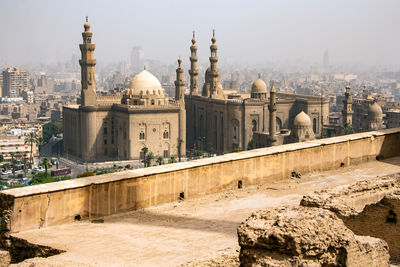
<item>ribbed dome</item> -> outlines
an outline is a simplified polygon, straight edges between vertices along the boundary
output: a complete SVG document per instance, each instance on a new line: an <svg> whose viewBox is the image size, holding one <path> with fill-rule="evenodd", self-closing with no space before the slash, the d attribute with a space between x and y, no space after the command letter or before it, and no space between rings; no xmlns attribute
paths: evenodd
<svg viewBox="0 0 400 267"><path fill-rule="evenodd" d="M257 80L253 82L252 86L251 93L267 93L267 86L265 82L260 78L257 79Z"/></svg>
<svg viewBox="0 0 400 267"><path fill-rule="evenodd" d="M295 117L294 122L294 126L312 126L311 120L309 116L304 112L302 111Z"/></svg>
<svg viewBox="0 0 400 267"><path fill-rule="evenodd" d="M369 105L368 110L368 118L375 119L382 119L383 115L382 109L378 103L374 102L373 104Z"/></svg>
<svg viewBox="0 0 400 267"><path fill-rule="evenodd" d="M146 70L143 70L132 78L131 79L128 88L131 89L131 93L135 95L139 95L140 93L147 94L163 94L164 91L159 81L156 77Z"/></svg>

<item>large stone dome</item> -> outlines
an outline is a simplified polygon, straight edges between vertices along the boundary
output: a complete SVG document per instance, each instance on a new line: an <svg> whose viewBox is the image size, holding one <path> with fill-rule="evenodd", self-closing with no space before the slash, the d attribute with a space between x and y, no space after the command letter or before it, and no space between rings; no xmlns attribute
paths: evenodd
<svg viewBox="0 0 400 267"><path fill-rule="evenodd" d="M164 91L159 81L156 77L146 70L143 70L132 78L131 79L128 87L133 95L146 94L153 94L160 95L164 94Z"/></svg>
<svg viewBox="0 0 400 267"><path fill-rule="evenodd" d="M374 102L373 104L369 105L368 110L368 118L373 119L382 119L383 115L382 109L378 103Z"/></svg>
<svg viewBox="0 0 400 267"><path fill-rule="evenodd" d="M254 93L267 93L267 86L265 82L260 78L257 79L257 80L253 82L251 91L252 95Z"/></svg>
<svg viewBox="0 0 400 267"><path fill-rule="evenodd" d="M294 122L294 127L311 127L312 125L310 117L303 111L302 111L295 117Z"/></svg>

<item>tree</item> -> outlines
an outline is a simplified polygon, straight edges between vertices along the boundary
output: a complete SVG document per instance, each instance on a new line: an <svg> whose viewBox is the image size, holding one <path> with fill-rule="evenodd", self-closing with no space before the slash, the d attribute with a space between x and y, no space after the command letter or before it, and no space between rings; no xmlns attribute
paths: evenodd
<svg viewBox="0 0 400 267"><path fill-rule="evenodd" d="M149 152L147 155L146 160L146 164L147 166L151 166L151 162L154 158L154 156L152 152Z"/></svg>
<svg viewBox="0 0 400 267"><path fill-rule="evenodd" d="M87 177L91 176L95 176L96 174L94 172L90 171L86 171L82 173L77 176L77 178Z"/></svg>
<svg viewBox="0 0 400 267"><path fill-rule="evenodd" d="M181 151L182 143L185 142L181 139L179 139L178 142L178 148L177 146L178 150L178 154L179 162L181 162L181 156L182 158Z"/></svg>
<svg viewBox="0 0 400 267"><path fill-rule="evenodd" d="M43 140L44 142L48 142L52 136L62 133L62 125L61 123L57 123L49 122L51 123L44 124L43 127Z"/></svg>
<svg viewBox="0 0 400 267"><path fill-rule="evenodd" d="M341 127L341 129L344 135L350 134L354 133L354 130L350 124L346 123Z"/></svg>
<svg viewBox="0 0 400 267"><path fill-rule="evenodd" d="M168 160L168 163L176 163L177 162L175 157L174 156L170 156L172 157Z"/></svg>
<svg viewBox="0 0 400 267"><path fill-rule="evenodd" d="M156 161L158 165L160 165L164 164L164 161L162 157L160 156L159 156Z"/></svg>
<svg viewBox="0 0 400 267"><path fill-rule="evenodd" d="M33 144L39 144L40 142L38 135L34 132L29 132L25 137L25 144L29 144L30 146L30 161L32 165L33 155Z"/></svg>
<svg viewBox="0 0 400 267"><path fill-rule="evenodd" d="M48 168L51 167L50 160L47 158L43 158L42 160L41 167L42 165L45 169L46 177L48 176Z"/></svg>
<svg viewBox="0 0 400 267"><path fill-rule="evenodd" d="M27 165L26 167L27 163L27 157L26 159L27 154L25 152L22 156L22 161L24 168L24 173L26 177L27 171Z"/></svg>
<svg viewBox="0 0 400 267"><path fill-rule="evenodd" d="M146 158L148 151L148 149L145 145L141 150L143 153L143 157L144 167L147 167L147 158Z"/></svg>
<svg viewBox="0 0 400 267"><path fill-rule="evenodd" d="M4 156L2 155L0 155L0 163L4 161Z"/></svg>

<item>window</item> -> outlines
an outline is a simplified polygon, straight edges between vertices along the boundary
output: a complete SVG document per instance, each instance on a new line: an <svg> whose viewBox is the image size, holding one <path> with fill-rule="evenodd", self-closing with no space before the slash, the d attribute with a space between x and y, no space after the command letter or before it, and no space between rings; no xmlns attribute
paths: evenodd
<svg viewBox="0 0 400 267"><path fill-rule="evenodd" d="M145 138L145 133L142 131L141 130L139 137L140 140L144 140Z"/></svg>
<svg viewBox="0 0 400 267"><path fill-rule="evenodd" d="M313 120L313 130L315 134L317 131L317 120L315 117Z"/></svg>
<svg viewBox="0 0 400 267"><path fill-rule="evenodd" d="M164 139L168 139L169 138L169 134L167 130L166 129L163 133L163 137Z"/></svg>
<svg viewBox="0 0 400 267"><path fill-rule="evenodd" d="M155 103L153 99L151 101L151 105L154 105Z"/></svg>
<svg viewBox="0 0 400 267"><path fill-rule="evenodd" d="M253 132L257 131L257 122L258 121L254 120L252 122L252 130Z"/></svg>
<svg viewBox="0 0 400 267"><path fill-rule="evenodd" d="M107 127L104 127L103 130L103 134L106 135L107 135Z"/></svg>
<svg viewBox="0 0 400 267"><path fill-rule="evenodd" d="M107 145L107 139L104 139L104 145Z"/></svg>
<svg viewBox="0 0 400 267"><path fill-rule="evenodd" d="M164 158L168 158L169 156L169 150L164 150L163 152L163 156Z"/></svg>

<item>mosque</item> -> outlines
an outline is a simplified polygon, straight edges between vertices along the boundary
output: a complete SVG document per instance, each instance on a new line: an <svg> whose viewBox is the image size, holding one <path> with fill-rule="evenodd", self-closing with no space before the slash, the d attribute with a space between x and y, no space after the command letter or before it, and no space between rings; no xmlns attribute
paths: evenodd
<svg viewBox="0 0 400 267"><path fill-rule="evenodd" d="M298 142L315 139L315 135L320 135L324 125L329 122L329 99L321 97L300 95L277 92L273 85L268 93L267 84L260 77L252 83L250 96L239 92L224 91L221 84L218 62L216 39L214 31L211 41L210 65L205 72L205 82L200 91L198 80L199 71L196 66L198 62L196 40L194 34L192 40L190 61L191 65L189 72L190 76L190 94L185 95L187 135L186 133L187 149L200 149L215 153L221 153L238 150L246 150L252 146L253 148L277 145L294 142Z"/></svg>
<svg viewBox="0 0 400 267"><path fill-rule="evenodd" d="M65 106L63 110L64 136L64 152L87 162L110 160L123 160L143 158L142 148L147 147L149 152L153 153L155 157L161 156L165 158L173 156L186 155L185 146L179 144L186 143L186 124L184 98L184 89L183 70L181 66L181 59L178 60L177 77L175 84L175 100L169 100L158 79L145 69L133 77L124 92L111 95L96 95L95 70L96 61L94 57L95 44L91 43L92 35L87 19L82 33L83 41L80 47L82 57L79 62L81 67L81 82L82 86L80 104Z"/></svg>
<svg viewBox="0 0 400 267"><path fill-rule="evenodd" d="M220 80L215 32L213 34L211 47L210 66L205 73L205 82L200 93L198 88L197 49L195 35L192 39L190 62L190 93L185 95L184 90L185 84L181 65L182 59L178 60L175 85L175 100L169 99L157 78L145 69L131 79L128 88L111 95L96 94L94 49L96 45L92 43L92 33L87 20L82 34L83 42L80 46L81 53L81 96L78 104L65 106L63 110L64 136L64 152L87 162L110 160L126 160L143 158L142 148L146 147L157 157L167 158L173 156L186 155L186 149L197 149L215 153L221 153L238 150L311 140L321 133L322 127L328 122L329 108L327 98L281 93L272 86L268 92L266 83L259 77L252 85L250 95L223 89Z"/></svg>

